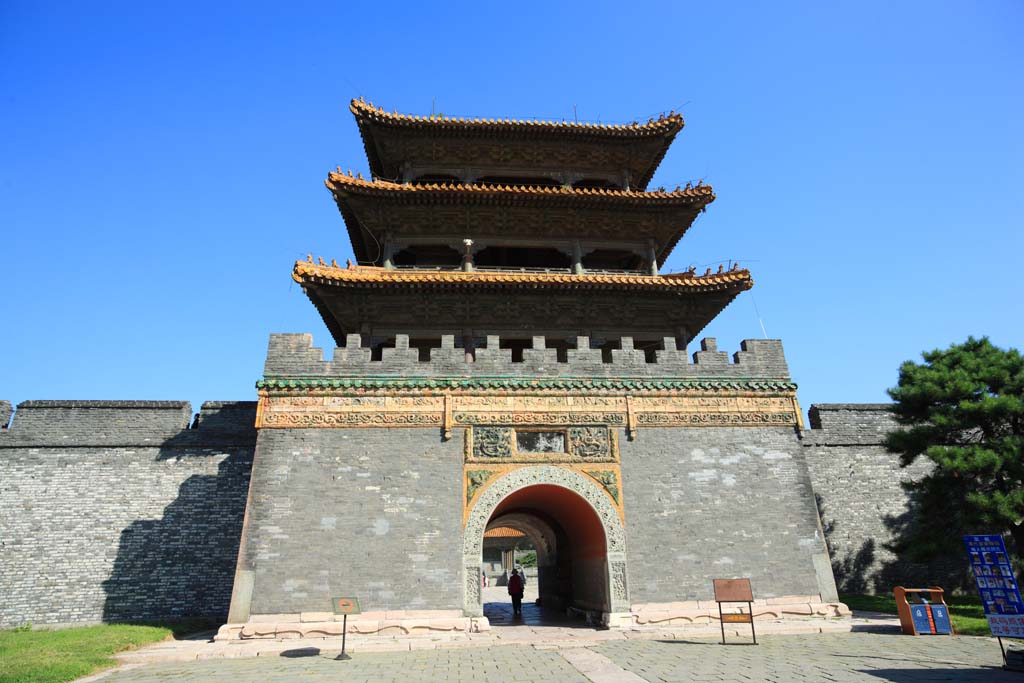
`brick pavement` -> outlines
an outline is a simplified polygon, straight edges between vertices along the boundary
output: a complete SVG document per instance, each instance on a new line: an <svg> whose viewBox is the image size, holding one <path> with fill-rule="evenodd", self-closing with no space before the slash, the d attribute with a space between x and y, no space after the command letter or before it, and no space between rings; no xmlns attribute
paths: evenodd
<svg viewBox="0 0 1024 683"><path fill-rule="evenodd" d="M356 653L350 661L334 661L338 651L305 646L254 657L135 665L93 678L108 683L163 683L168 681L223 683L297 681L437 683L441 681L488 683L547 681L591 683L697 681L719 682L796 681L868 682L957 681L968 683L995 683L1024 680L1024 675L1002 671L998 644L992 639L948 637L920 638L878 633L850 633L762 636L757 647L741 643L723 646L711 639L659 640L630 639L582 642L573 647L547 643Z"/></svg>

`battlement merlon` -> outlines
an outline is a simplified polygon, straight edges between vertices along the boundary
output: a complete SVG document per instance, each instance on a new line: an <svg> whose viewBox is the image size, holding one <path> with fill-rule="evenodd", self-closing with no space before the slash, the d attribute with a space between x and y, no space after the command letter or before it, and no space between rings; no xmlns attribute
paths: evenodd
<svg viewBox="0 0 1024 683"><path fill-rule="evenodd" d="M297 378L394 377L457 378L462 377L583 378L654 378L752 380L789 383L790 375L780 340L758 339L741 341L741 350L731 355L718 351L715 338L703 338L700 350L692 354L692 362L685 350L678 350L675 337L664 337L660 349L648 352L634 348L632 337L621 337L617 349L591 349L588 336L575 337L575 348L562 349L548 348L544 336L533 336L531 348L521 349L521 362L515 349L502 348L499 335L487 335L485 345L469 352L455 344L456 335L442 335L439 348L422 349L410 348L408 335L395 335L393 347L385 346L376 351L364 344L360 334L347 335L345 347L336 347L332 361L325 361L322 347L314 347L311 334L271 334L264 372L265 379ZM429 360L420 360L422 352L429 351Z"/></svg>

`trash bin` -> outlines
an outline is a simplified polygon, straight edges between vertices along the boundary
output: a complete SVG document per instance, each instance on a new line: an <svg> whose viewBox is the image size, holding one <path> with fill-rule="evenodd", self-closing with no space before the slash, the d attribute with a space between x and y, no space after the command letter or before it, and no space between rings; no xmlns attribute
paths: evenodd
<svg viewBox="0 0 1024 683"><path fill-rule="evenodd" d="M922 588L905 588L897 585L893 591L903 633L909 635L953 635L953 631L947 607L944 601L944 590L938 587Z"/></svg>

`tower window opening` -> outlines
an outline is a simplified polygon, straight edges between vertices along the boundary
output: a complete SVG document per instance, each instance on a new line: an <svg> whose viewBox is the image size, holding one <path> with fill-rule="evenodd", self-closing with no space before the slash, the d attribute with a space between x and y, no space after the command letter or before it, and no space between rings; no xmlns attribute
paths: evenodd
<svg viewBox="0 0 1024 683"><path fill-rule="evenodd" d="M452 185L463 185L462 179L456 176L448 174L434 173L436 174L424 174L419 176L413 180L413 184L422 185L429 184Z"/></svg>
<svg viewBox="0 0 1024 683"><path fill-rule="evenodd" d="M630 251L609 249L599 249L589 253L582 258L581 263L585 270L593 270L638 271L643 269L645 262L644 258Z"/></svg>
<svg viewBox="0 0 1024 683"><path fill-rule="evenodd" d="M478 185L499 186L522 186L545 187L559 187L563 184L555 179L549 177L537 176L530 177L500 176L485 176L477 179L476 184Z"/></svg>
<svg viewBox="0 0 1024 683"><path fill-rule="evenodd" d="M532 348L532 339L527 339L501 338L499 344L499 348L504 349L511 349L512 363L524 363L524 350L528 348Z"/></svg>
<svg viewBox="0 0 1024 683"><path fill-rule="evenodd" d="M574 183L573 187L576 189L603 189L620 190L622 189L620 184L601 178L584 178Z"/></svg>
<svg viewBox="0 0 1024 683"><path fill-rule="evenodd" d="M562 271L568 271L571 265L571 258L555 248L491 246L481 250L474 257L474 265L478 268L511 269L521 268L538 269L550 269Z"/></svg>
<svg viewBox="0 0 1024 683"><path fill-rule="evenodd" d="M656 352L660 350L664 350L664 344L662 340L634 340L634 348L643 352L646 363L656 363Z"/></svg>
<svg viewBox="0 0 1024 683"><path fill-rule="evenodd" d="M556 349L556 362L561 363L568 363L568 349L576 349L575 340L552 338L545 338L545 345L547 349Z"/></svg>
<svg viewBox="0 0 1024 683"><path fill-rule="evenodd" d="M371 353L370 362L379 362L383 360L383 349L388 348L395 348L395 340L393 338L381 341L374 340L371 346Z"/></svg>
<svg viewBox="0 0 1024 683"><path fill-rule="evenodd" d="M410 348L416 349L418 353L418 362L430 362L431 349L441 348L441 338L410 338L409 344Z"/></svg>
<svg viewBox="0 0 1024 683"><path fill-rule="evenodd" d="M621 350L621 341L617 339L611 340L591 339L591 349L600 349L602 358L602 363L609 364L613 363L612 350Z"/></svg>
<svg viewBox="0 0 1024 683"><path fill-rule="evenodd" d="M392 258L392 263L397 267L450 268L458 268L462 262L462 256L459 251L446 245L432 244L419 244L408 246L395 253Z"/></svg>

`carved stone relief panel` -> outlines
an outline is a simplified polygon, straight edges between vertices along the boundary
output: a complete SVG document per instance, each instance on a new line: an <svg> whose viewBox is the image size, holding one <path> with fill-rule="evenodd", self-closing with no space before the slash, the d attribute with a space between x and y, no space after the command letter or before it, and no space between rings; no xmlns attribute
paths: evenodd
<svg viewBox="0 0 1024 683"><path fill-rule="evenodd" d="M497 458L511 458L513 453L512 448L512 429L507 427L477 427L472 430L472 449L473 457L486 459Z"/></svg>
<svg viewBox="0 0 1024 683"><path fill-rule="evenodd" d="M499 460L514 462L617 462L619 458L618 442L614 430L605 425L561 427L561 422L540 423L531 421L529 427L509 426L473 425L464 431L466 442L464 450L467 462L481 462ZM534 442L565 444L561 447L542 450L526 450ZM457 413L454 422L459 423ZM534 435L539 439L530 439Z"/></svg>
<svg viewBox="0 0 1024 683"><path fill-rule="evenodd" d="M583 459L609 458L610 454L610 444L609 429L605 427L573 427L569 428L570 453Z"/></svg>

